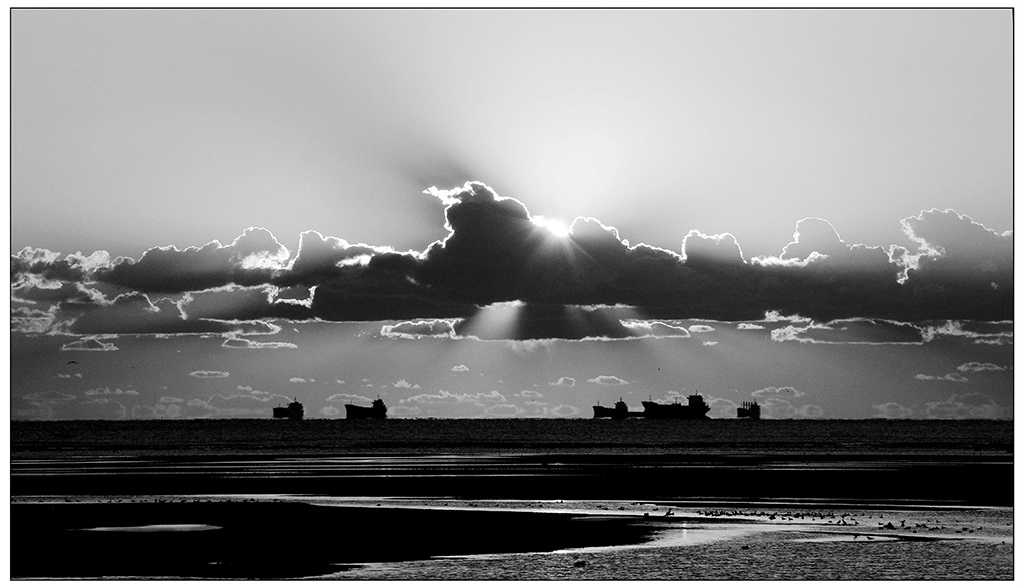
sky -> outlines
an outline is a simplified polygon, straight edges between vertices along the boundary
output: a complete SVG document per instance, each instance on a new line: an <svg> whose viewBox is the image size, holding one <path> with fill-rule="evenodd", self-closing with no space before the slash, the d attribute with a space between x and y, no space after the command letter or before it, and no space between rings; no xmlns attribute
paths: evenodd
<svg viewBox="0 0 1024 588"><path fill-rule="evenodd" d="M593 405L704 394L715 418L734 418L737 404L756 399L765 418L1012 418L1013 399L1013 30L1010 10L13 10L11 18L11 418L269 418L272 407L298 397L310 418L344 418L344 404L385 399L391 417L591 417Z"/></svg>

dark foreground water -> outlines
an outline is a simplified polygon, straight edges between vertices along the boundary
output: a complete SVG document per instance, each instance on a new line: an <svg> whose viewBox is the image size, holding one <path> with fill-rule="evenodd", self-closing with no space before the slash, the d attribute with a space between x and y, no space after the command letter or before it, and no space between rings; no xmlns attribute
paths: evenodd
<svg viewBox="0 0 1024 588"><path fill-rule="evenodd" d="M299 422L259 420L11 423L11 544L12 578L246 578L479 579L1012 579L1013 423L985 421L789 421L395 420L382 421L311 420Z"/></svg>

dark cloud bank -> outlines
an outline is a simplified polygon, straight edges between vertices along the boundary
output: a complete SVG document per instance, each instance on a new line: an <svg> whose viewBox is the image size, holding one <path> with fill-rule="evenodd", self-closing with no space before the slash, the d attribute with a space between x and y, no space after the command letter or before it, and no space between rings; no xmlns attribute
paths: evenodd
<svg viewBox="0 0 1024 588"><path fill-rule="evenodd" d="M698 318L734 321L763 319L768 312L822 320L866 317L902 321L945 320L1011 321L1013 313L1012 232L998 234L952 210L930 210L900 221L908 242L881 247L845 243L827 221L811 217L798 221L792 242L776 257L746 259L732 234L708 236L694 229L684 236L679 253L643 244L630 245L616 230L592 218L577 217L567 237L549 229L517 199L499 197L486 185L474 181L454 190L427 190L444 203L447 237L418 252L348 242L311 231L303 233L294 256L266 229L250 228L227 246L215 241L201 247L148 249L139 259L109 257L106 253L64 255L29 247L11 256L13 330L77 334L218 332L243 334L264 330L267 319L348 321L475 317L483 306L519 300L524 331L519 338L574 337L573 326L608 337L623 336L624 325L592 311L603 306L629 307L641 318Z"/></svg>

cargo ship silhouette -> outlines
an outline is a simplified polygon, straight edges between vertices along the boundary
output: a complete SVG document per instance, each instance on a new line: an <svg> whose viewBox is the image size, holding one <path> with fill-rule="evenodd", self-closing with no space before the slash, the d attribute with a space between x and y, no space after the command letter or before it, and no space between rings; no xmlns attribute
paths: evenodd
<svg viewBox="0 0 1024 588"><path fill-rule="evenodd" d="M688 404L684 405L677 401L670 404L663 404L650 400L641 402L644 408L643 412L629 411L627 405L621 398L615 404L614 408L604 407L598 405L594 406L594 418L610 418L614 419L635 418L696 420L708 419L707 414L710 408L699 393L687 396Z"/></svg>
<svg viewBox="0 0 1024 588"><path fill-rule="evenodd" d="M346 418L351 419L386 419L387 408L382 399L376 398L370 407L348 404L345 405L346 413Z"/></svg>
<svg viewBox="0 0 1024 588"><path fill-rule="evenodd" d="M741 406L737 408L737 418L746 418L752 420L760 420L760 405L756 402L744 402Z"/></svg>
<svg viewBox="0 0 1024 588"><path fill-rule="evenodd" d="M298 402L296 397L296 399L285 407L278 406L273 408L273 418L284 418L292 420L302 420L304 415L304 409L302 404Z"/></svg>

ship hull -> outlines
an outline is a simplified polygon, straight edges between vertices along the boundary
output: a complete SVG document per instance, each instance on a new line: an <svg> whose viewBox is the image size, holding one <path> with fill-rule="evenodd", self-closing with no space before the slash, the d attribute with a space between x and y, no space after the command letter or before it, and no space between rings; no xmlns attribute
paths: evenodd
<svg viewBox="0 0 1024 588"><path fill-rule="evenodd" d="M600 406L593 406L594 414L594 418L602 418L623 419L630 415L628 412L615 409L615 408Z"/></svg>
<svg viewBox="0 0 1024 588"><path fill-rule="evenodd" d="M386 410L383 411L376 408L347 404L345 406L347 419L386 419Z"/></svg>
<svg viewBox="0 0 1024 588"><path fill-rule="evenodd" d="M661 404L650 401L643 401L644 410L643 417L651 419L703 420L708 419L707 414L710 409L706 405L702 406L696 406L677 404Z"/></svg>

